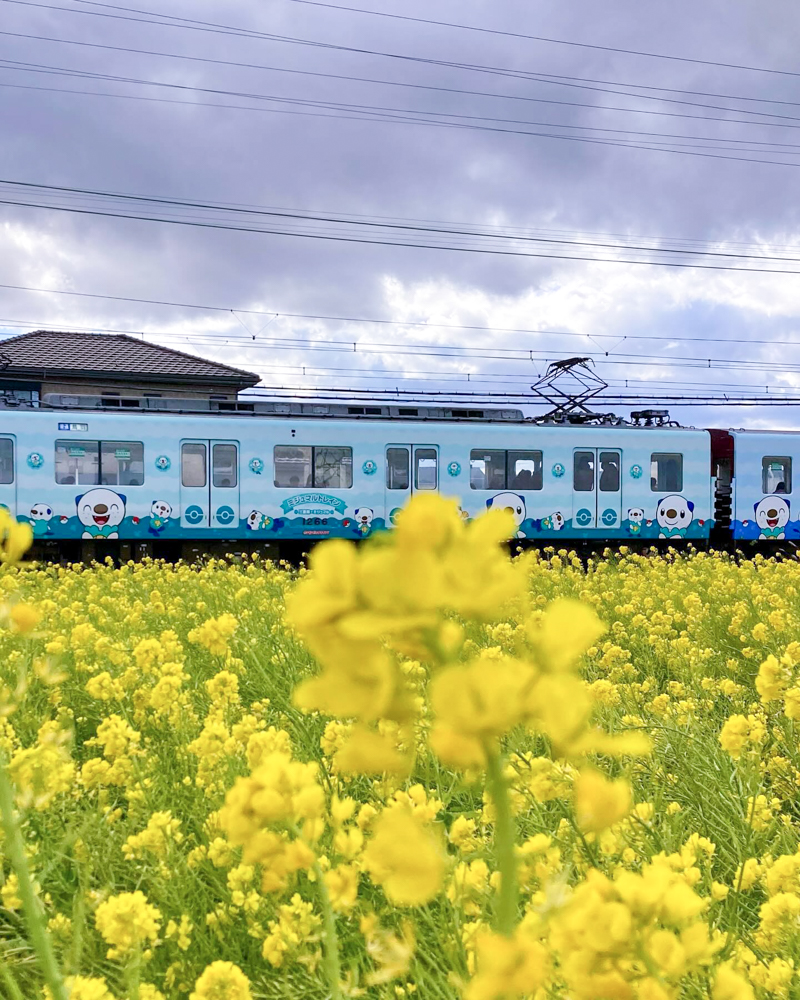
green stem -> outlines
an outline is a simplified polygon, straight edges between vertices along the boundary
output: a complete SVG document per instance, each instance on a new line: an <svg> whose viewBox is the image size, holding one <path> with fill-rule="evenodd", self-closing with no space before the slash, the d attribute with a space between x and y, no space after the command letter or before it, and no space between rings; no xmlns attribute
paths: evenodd
<svg viewBox="0 0 800 1000"><path fill-rule="evenodd" d="M330 897L324 881L323 872L316 859L313 866L320 903L323 913L324 939L324 946L323 966L330 989L331 1000L341 1000L341 973L338 936L335 915L330 901Z"/></svg>
<svg viewBox="0 0 800 1000"><path fill-rule="evenodd" d="M515 849L515 830L507 784L500 755L492 748L485 745L487 782L495 811L495 829L494 844L495 854L501 878L498 902L495 915L497 930L504 935L511 935L517 922L518 902L518 894Z"/></svg>
<svg viewBox="0 0 800 1000"><path fill-rule="evenodd" d="M20 896L31 942L36 953L46 982L54 1000L68 1000L66 990L45 923L45 917L39 900L36 895L24 848L24 843L14 807L13 790L5 763L0 759L0 817L5 835L5 850L18 880Z"/></svg>
<svg viewBox="0 0 800 1000"><path fill-rule="evenodd" d="M23 995L5 959L0 959L0 977L6 986L10 1000L24 1000Z"/></svg>
<svg viewBox="0 0 800 1000"><path fill-rule="evenodd" d="M141 946L139 945L127 963L124 972L127 990L128 990L128 1000L139 1000L139 992L141 968Z"/></svg>

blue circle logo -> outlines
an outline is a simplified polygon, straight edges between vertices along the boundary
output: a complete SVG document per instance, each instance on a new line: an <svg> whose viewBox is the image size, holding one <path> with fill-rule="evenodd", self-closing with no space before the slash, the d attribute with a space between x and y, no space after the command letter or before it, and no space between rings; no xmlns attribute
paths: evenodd
<svg viewBox="0 0 800 1000"><path fill-rule="evenodd" d="M27 464L32 469L38 469L42 467L44 463L44 458L40 453L34 452L27 456Z"/></svg>
<svg viewBox="0 0 800 1000"><path fill-rule="evenodd" d="M398 507L392 509L389 516L390 523L393 525L397 525L397 519L398 515L402 512L402 508Z"/></svg>
<svg viewBox="0 0 800 1000"><path fill-rule="evenodd" d="M637 464L633 464L630 469L630 474L632 478L637 479L641 478L643 471L642 466Z"/></svg>
<svg viewBox="0 0 800 1000"><path fill-rule="evenodd" d="M552 468L552 475L557 478L563 477L565 473L565 466L560 463L555 463Z"/></svg>
<svg viewBox="0 0 800 1000"><path fill-rule="evenodd" d="M587 508L581 508L575 515L575 521L582 527L589 525L592 520L592 514Z"/></svg>
<svg viewBox="0 0 800 1000"><path fill-rule="evenodd" d="M165 455L161 455L156 458L155 462L155 466L157 470L162 471L166 471L170 469L171 463L170 458Z"/></svg>
<svg viewBox="0 0 800 1000"><path fill-rule="evenodd" d="M455 461L448 463L447 470L448 474L452 477L456 477L460 475L461 467L459 463Z"/></svg>
<svg viewBox="0 0 800 1000"><path fill-rule="evenodd" d="M198 505L191 505L185 510L184 515L185 520L189 522L190 524L195 525L201 522L205 517L204 511Z"/></svg>
<svg viewBox="0 0 800 1000"><path fill-rule="evenodd" d="M248 466L251 472L257 475L261 475L264 469L265 465L264 461L258 457L253 457L250 461Z"/></svg>
<svg viewBox="0 0 800 1000"><path fill-rule="evenodd" d="M365 475L371 476L375 474L377 470L377 463L372 460L366 460L362 466L362 470Z"/></svg>
<svg viewBox="0 0 800 1000"><path fill-rule="evenodd" d="M226 505L223 505L216 510L215 517L220 523L227 525L231 523L235 517L235 513L232 508Z"/></svg>
<svg viewBox="0 0 800 1000"><path fill-rule="evenodd" d="M609 526L613 525L617 519L617 513L614 509L608 508L602 513L601 519L604 525Z"/></svg>

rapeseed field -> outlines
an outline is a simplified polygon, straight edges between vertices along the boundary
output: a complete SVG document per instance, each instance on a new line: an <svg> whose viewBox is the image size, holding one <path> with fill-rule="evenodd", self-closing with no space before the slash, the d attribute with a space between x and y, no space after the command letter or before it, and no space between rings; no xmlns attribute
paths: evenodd
<svg viewBox="0 0 800 1000"><path fill-rule="evenodd" d="M201 566L157 563L60 567L18 563L28 542L24 529L4 521L0 581L0 996L14 1000L232 1000L343 997L490 1000L628 1000L788 998L799 995L800 929L800 562L718 555L606 553L585 566L566 550L509 558L501 542L510 530L500 513L465 524L453 503L427 496L403 511L395 531L359 547L333 540L315 549L309 573L252 559L212 560Z"/></svg>

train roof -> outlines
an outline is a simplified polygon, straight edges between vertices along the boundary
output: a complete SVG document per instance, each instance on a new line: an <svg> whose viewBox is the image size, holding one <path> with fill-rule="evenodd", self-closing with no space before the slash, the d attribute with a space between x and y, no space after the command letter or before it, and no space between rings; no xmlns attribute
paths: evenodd
<svg viewBox="0 0 800 1000"><path fill-rule="evenodd" d="M580 415L575 419L553 420L547 415L531 417L514 407L482 407L474 404L433 406L404 402L350 402L263 398L253 395L242 395L235 399L156 396L111 396L80 394L46 393L40 401L19 400L11 394L0 393L0 408L63 412L88 411L150 415L192 415L266 417L384 421L414 421L518 424L525 423L544 427L591 426L603 427L696 430L671 420L666 410L632 411L630 420L612 413Z"/></svg>

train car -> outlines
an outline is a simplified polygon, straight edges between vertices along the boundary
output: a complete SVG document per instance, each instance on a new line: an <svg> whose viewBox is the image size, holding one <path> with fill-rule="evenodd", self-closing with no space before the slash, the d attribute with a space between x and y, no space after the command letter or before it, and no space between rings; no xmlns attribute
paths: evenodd
<svg viewBox="0 0 800 1000"><path fill-rule="evenodd" d="M435 491L457 499L465 518L495 507L511 509L519 541L706 540L713 526L710 432L674 426L634 426L618 421L604 425L543 425L523 418L521 411L245 401L233 403L143 399L135 409L107 409L97 397L50 397L40 407L2 410L0 428L0 503L31 524L38 544L139 542L158 555L179 543L236 542L239 548L259 545L277 553L284 547L331 537L359 539L392 526L401 508L414 494Z"/></svg>
<svg viewBox="0 0 800 1000"><path fill-rule="evenodd" d="M731 475L731 499L732 509L731 532L733 539L739 541L759 541L768 543L800 539L800 499L794 497L794 492L800 490L800 483L793 482L793 466L800 463L800 435L796 432L778 431L774 432L738 430L728 432Z"/></svg>

